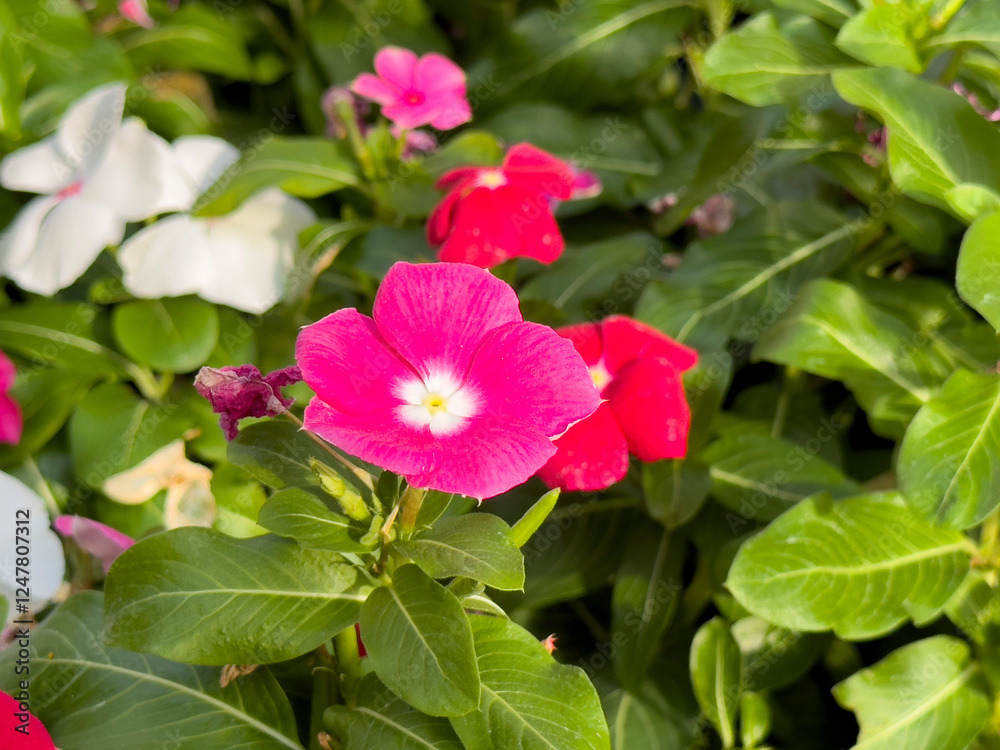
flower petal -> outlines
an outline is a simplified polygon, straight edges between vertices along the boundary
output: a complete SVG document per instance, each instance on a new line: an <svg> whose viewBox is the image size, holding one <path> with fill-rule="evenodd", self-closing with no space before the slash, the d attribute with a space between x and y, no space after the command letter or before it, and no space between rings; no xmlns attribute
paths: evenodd
<svg viewBox="0 0 1000 750"><path fill-rule="evenodd" d="M126 83L114 82L94 89L71 106L64 116L56 133L58 147L69 165L86 167L100 163L120 127L125 101Z"/></svg>
<svg viewBox="0 0 1000 750"><path fill-rule="evenodd" d="M185 445L183 439L177 439L159 449L133 467L106 479L102 487L103 493L116 502L130 505L141 504L169 485L172 477L183 475L187 469L186 464L192 464L185 456Z"/></svg>
<svg viewBox="0 0 1000 750"><path fill-rule="evenodd" d="M50 137L39 142L17 150L0 160L0 185L9 190L22 191L47 194L56 193L72 183L74 176L74 170L58 149L55 137Z"/></svg>
<svg viewBox="0 0 1000 750"><path fill-rule="evenodd" d="M400 47L388 46L378 51L374 58L374 66L379 76L386 81L403 89L408 89L413 85L414 71L418 59L414 52Z"/></svg>
<svg viewBox="0 0 1000 750"><path fill-rule="evenodd" d="M613 374L620 368L632 360L642 357L659 357L667 359L678 371L683 372L692 368L697 362L698 356L696 351L676 342L658 330L626 316L614 315L604 319L602 323L604 346L604 354L608 370Z"/></svg>
<svg viewBox="0 0 1000 750"><path fill-rule="evenodd" d="M210 256L213 250L208 244L204 226L186 214L179 214L158 221L134 234L120 247L118 260L123 270L123 284L130 293L138 297L151 299L197 293L208 284L212 271Z"/></svg>
<svg viewBox="0 0 1000 750"><path fill-rule="evenodd" d="M22 713L19 700L0 690L0 746L14 750L56 750L53 740L42 723L34 714L27 712L27 724L21 722L17 715ZM26 726L26 732L18 729Z"/></svg>
<svg viewBox="0 0 1000 750"><path fill-rule="evenodd" d="M397 137L401 136L401 130L417 128L430 123L436 116L439 110L438 105L430 100L419 104L402 103L382 107L382 114L388 119L394 123L393 134Z"/></svg>
<svg viewBox="0 0 1000 750"><path fill-rule="evenodd" d="M9 276L12 270L23 266L30 258L36 247L42 223L51 211L60 201L56 198L46 196L32 199L20 211L0 236L0 273Z"/></svg>
<svg viewBox="0 0 1000 750"><path fill-rule="evenodd" d="M467 122L472 119L472 112L468 101L463 92L460 96L453 96L446 103L439 102L437 112L430 120L429 124L439 130L449 130Z"/></svg>
<svg viewBox="0 0 1000 750"><path fill-rule="evenodd" d="M447 194L441 202L432 211L427 222L427 235L428 243L432 246L440 245L446 240L452 229L454 210L460 198L459 191L455 190Z"/></svg>
<svg viewBox="0 0 1000 750"><path fill-rule="evenodd" d="M370 73L363 73L357 76L350 86L350 90L357 95L371 100L383 106L389 106L400 102L402 94L401 88Z"/></svg>
<svg viewBox="0 0 1000 750"><path fill-rule="evenodd" d="M482 268L491 268L518 254L521 248L521 239L511 218L518 213L518 204L511 201L510 191L477 188L463 198L459 199L453 211L452 230L438 253L441 261L470 264Z"/></svg>
<svg viewBox="0 0 1000 750"><path fill-rule="evenodd" d="M23 415L18 403L8 395L0 393L0 443L15 445L19 443L23 429Z"/></svg>
<svg viewBox="0 0 1000 750"><path fill-rule="evenodd" d="M458 381L463 378L481 341L488 332L505 324L522 320L517 295L511 287L488 272L465 264L413 264L398 262L390 268L376 295L373 316L380 332L390 346L424 378L445 372Z"/></svg>
<svg viewBox="0 0 1000 750"><path fill-rule="evenodd" d="M529 423L550 438L562 434L572 424L590 415L600 405L600 398L586 365L571 343L547 326L526 322L508 324L491 332L483 341L476 355L463 387L473 388L480 395L487 414L501 419L516 417Z"/></svg>
<svg viewBox="0 0 1000 750"><path fill-rule="evenodd" d="M571 197L575 178L572 166L568 163L527 143L519 143L510 148L505 158L502 169L511 185L562 200L567 200Z"/></svg>
<svg viewBox="0 0 1000 750"><path fill-rule="evenodd" d="M544 196L535 196L522 202L519 211L511 216L512 222L520 234L520 249L517 255L534 259L542 263L549 264L559 258L565 247L564 239L552 214L549 202Z"/></svg>
<svg viewBox="0 0 1000 750"><path fill-rule="evenodd" d="M435 186L440 190L451 190L459 188L464 183L476 179L483 171L491 169L488 167L482 167L470 166L468 167L463 167L448 171L443 176L439 178Z"/></svg>
<svg viewBox="0 0 1000 750"><path fill-rule="evenodd" d="M420 473L405 472L407 480L415 486L466 495L480 500L496 496L524 482L540 469L555 452L554 444L531 424L518 418L484 415L468 419L464 429L438 438L441 444L440 462L432 471Z"/></svg>
<svg viewBox="0 0 1000 750"><path fill-rule="evenodd" d="M155 206L154 213L162 213L170 211L185 211L191 209L197 198L225 173L227 169L238 161L241 152L235 146L220 138L209 136L194 135L181 137L175 140L171 146L173 168L164 173L163 193Z"/></svg>
<svg viewBox="0 0 1000 750"><path fill-rule="evenodd" d="M621 369L607 388L605 394L628 442L629 451L643 461L655 461L670 458L683 458L687 451L687 441L691 418L680 373L667 359L647 356L632 362Z"/></svg>
<svg viewBox="0 0 1000 750"><path fill-rule="evenodd" d="M69 285L85 272L105 247L120 243L124 230L124 222L106 207L89 203L80 197L71 197L60 202L44 217L32 254L19 265L8 270L9 277L25 290L49 296Z"/></svg>
<svg viewBox="0 0 1000 750"><path fill-rule="evenodd" d="M424 55L416 62L413 73L413 84L414 88L424 93L429 97L440 94L459 94L464 98L466 87L466 77L463 69L451 60L441 54L432 52Z"/></svg>
<svg viewBox="0 0 1000 750"><path fill-rule="evenodd" d="M371 414L390 415L405 402L393 392L397 382L414 380L414 373L386 343L373 320L348 307L335 312L301 330L296 341L296 358L305 381L325 404L326 408L350 414Z"/></svg>
<svg viewBox="0 0 1000 750"><path fill-rule="evenodd" d="M628 445L609 404L604 401L592 415L570 427L566 433L555 441L557 452L537 474L548 486L570 491L597 491L615 484L626 475L628 468Z"/></svg>
<svg viewBox="0 0 1000 750"><path fill-rule="evenodd" d="M603 345L601 323L586 323L560 328L556 332L561 336L571 341L578 352L589 367L599 363L603 355Z"/></svg>
<svg viewBox="0 0 1000 750"><path fill-rule="evenodd" d="M16 368L13 362L0 350L0 392L6 393L14 384L16 377Z"/></svg>
<svg viewBox="0 0 1000 750"><path fill-rule="evenodd" d="M55 519L54 526L57 532L65 537L72 537L83 550L101 561L105 575L116 558L135 543L134 539L105 524L77 515L62 515Z"/></svg>

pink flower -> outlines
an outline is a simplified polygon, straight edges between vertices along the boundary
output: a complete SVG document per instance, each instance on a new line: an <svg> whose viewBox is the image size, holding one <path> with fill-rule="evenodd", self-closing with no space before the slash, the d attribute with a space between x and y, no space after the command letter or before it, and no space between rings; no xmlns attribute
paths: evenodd
<svg viewBox="0 0 1000 750"><path fill-rule="evenodd" d="M694 209L685 223L697 227L699 238L705 238L726 232L733 226L735 203L732 198L721 194L716 194L707 199L704 203Z"/></svg>
<svg viewBox="0 0 1000 750"><path fill-rule="evenodd" d="M29 712L28 694L25 690L23 695L19 692L13 696L0 690L0 747L16 750L56 750L54 743L41 721ZM27 714L27 732L19 731L18 727L23 725L17 714Z"/></svg>
<svg viewBox="0 0 1000 750"><path fill-rule="evenodd" d="M283 396L279 388L301 381L302 377L298 367L285 368L263 376L259 369L249 363L235 367L230 366L219 368L203 367L196 376L195 387L199 394L210 401L214 412L220 414L220 425L228 440L234 440L238 433L238 420L247 417L272 417L284 413L294 400Z"/></svg>
<svg viewBox="0 0 1000 750"><path fill-rule="evenodd" d="M64 537L74 539L79 547L94 557L101 561L105 575L117 557L135 543L132 538L105 524L78 515L59 515L53 523L57 532Z"/></svg>
<svg viewBox="0 0 1000 750"><path fill-rule="evenodd" d="M556 453L551 439L598 408L599 397L583 361L571 344L548 327L523 321L514 289L484 270L461 264L413 265L399 262L390 269L376 295L372 319L353 309L342 309L301 330L295 351L305 382L317 393L305 410L304 427L354 455L404 476L411 485L467 495L479 499L495 496L525 481Z"/></svg>
<svg viewBox="0 0 1000 750"><path fill-rule="evenodd" d="M587 364L604 401L592 416L574 425L556 441L557 453L538 474L550 486L570 490L597 490L610 486L623 478L627 472L629 452L644 462L683 457L686 453L690 416L680 374L697 364L697 353L649 327L625 316L611 316L599 324L581 324L560 329L557 333L571 340Z"/></svg>
<svg viewBox="0 0 1000 750"><path fill-rule="evenodd" d="M466 78L461 68L441 54L430 53L418 58L414 52L398 47L385 47L375 55L374 63L378 76L365 72L356 78L350 87L353 92L381 105L383 114L395 124L396 135L403 129L410 129L427 124L441 130L451 129L471 119L471 111L466 95Z"/></svg>
<svg viewBox="0 0 1000 750"><path fill-rule="evenodd" d="M23 428L23 417L19 405L9 394L16 378L16 368L7 356L0 352L0 442L15 445L20 441Z"/></svg>
<svg viewBox="0 0 1000 750"><path fill-rule="evenodd" d="M125 18L133 23L148 29L152 28L156 25L154 19L149 15L147 0L119 0L118 5L119 13Z"/></svg>
<svg viewBox="0 0 1000 750"><path fill-rule="evenodd" d="M510 148L501 167L465 167L447 173L438 181L438 188L450 191L430 215L426 229L430 245L440 245L439 258L443 261L467 263L485 268L493 267L512 257L525 256L550 264L562 254L564 241L552 213L551 199L567 200L572 197L576 178L571 165L529 144L521 143Z"/></svg>

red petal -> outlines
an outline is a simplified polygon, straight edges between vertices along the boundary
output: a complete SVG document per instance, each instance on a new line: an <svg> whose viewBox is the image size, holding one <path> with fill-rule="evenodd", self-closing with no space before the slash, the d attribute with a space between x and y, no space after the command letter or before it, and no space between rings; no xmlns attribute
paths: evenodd
<svg viewBox="0 0 1000 750"><path fill-rule="evenodd" d="M596 365L600 360L603 354L602 330L600 323L588 323L558 328L557 333L571 341L588 366Z"/></svg>
<svg viewBox="0 0 1000 750"><path fill-rule="evenodd" d="M428 243L432 246L440 245L446 240L452 229L454 210L460 195L459 190L454 190L446 195L444 199L434 208L429 217L427 224L427 233Z"/></svg>
<svg viewBox="0 0 1000 750"><path fill-rule="evenodd" d="M490 268L519 253L521 240L510 217L517 209L517 203L512 204L509 193L501 189L477 188L457 202L453 211L453 223L452 230L439 253L440 260L448 262L467 263L483 268Z"/></svg>
<svg viewBox="0 0 1000 750"><path fill-rule="evenodd" d="M22 725L15 715L21 713L19 700L4 692L0 691L0 747L7 748L11 750L56 750L52 739L40 720L32 714L28 713L27 733L17 731L17 726Z"/></svg>
<svg viewBox="0 0 1000 750"><path fill-rule="evenodd" d="M607 369L613 374L631 361L643 357L660 357L666 359L679 371L683 372L693 367L697 363L698 355L696 351L676 342L658 330L626 316L616 315L607 317L602 323L604 344L604 353Z"/></svg>
<svg viewBox="0 0 1000 750"><path fill-rule="evenodd" d="M605 402L589 417L574 425L562 436L555 441L557 452L537 474L548 486L570 491L596 491L613 485L624 477L628 468L628 448L626 440L609 405Z"/></svg>
<svg viewBox="0 0 1000 750"><path fill-rule="evenodd" d="M667 358L645 357L629 363L619 371L604 393L627 440L629 451L641 460L649 462L670 458L681 458L686 455L688 433L690 426L690 411L686 400L680 373Z"/></svg>
<svg viewBox="0 0 1000 750"><path fill-rule="evenodd" d="M503 163L502 169L510 185L561 200L567 200L571 197L575 176L570 164L527 143L519 143L510 148Z"/></svg>

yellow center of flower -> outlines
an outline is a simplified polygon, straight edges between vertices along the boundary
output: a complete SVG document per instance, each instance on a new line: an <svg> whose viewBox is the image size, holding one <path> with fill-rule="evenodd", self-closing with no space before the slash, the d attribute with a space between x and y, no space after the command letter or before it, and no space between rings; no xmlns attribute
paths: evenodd
<svg viewBox="0 0 1000 750"><path fill-rule="evenodd" d="M432 415L441 412L447 412L447 399L441 395L436 393L432 393L423 398L422 403Z"/></svg>
<svg viewBox="0 0 1000 750"><path fill-rule="evenodd" d="M602 362L601 362L589 368L592 379L598 391L602 391L611 382L612 377Z"/></svg>
<svg viewBox="0 0 1000 750"><path fill-rule="evenodd" d="M498 170L490 170L480 175L477 181L478 185L492 189L505 185L507 182L506 178L503 173Z"/></svg>

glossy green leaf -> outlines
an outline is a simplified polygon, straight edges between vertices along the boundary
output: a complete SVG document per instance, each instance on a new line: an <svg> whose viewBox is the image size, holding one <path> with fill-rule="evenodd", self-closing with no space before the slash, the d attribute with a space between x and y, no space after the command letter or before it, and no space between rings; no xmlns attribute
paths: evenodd
<svg viewBox="0 0 1000 750"><path fill-rule="evenodd" d="M968 229L962 241L956 272L956 284L957 290L962 299L977 311L996 329L1000 330L1000 247L996 241L1000 230L1000 213L992 213L977 219Z"/></svg>
<svg viewBox="0 0 1000 750"><path fill-rule="evenodd" d="M949 619L976 644L994 649L1000 644L1000 592L987 581L982 572L974 570L966 579L961 587L947 604L945 611Z"/></svg>
<svg viewBox="0 0 1000 750"><path fill-rule="evenodd" d="M219 317L214 305L192 297L182 297L157 300L139 300L118 305L112 316L112 326L116 341L125 353L135 361L159 371L183 373L193 371L206 362L216 346L219 334Z"/></svg>
<svg viewBox="0 0 1000 750"><path fill-rule="evenodd" d="M770 733L772 717L771 710L766 697L760 693L745 690L741 697L740 712L740 733L742 747L746 749L758 747Z"/></svg>
<svg viewBox="0 0 1000 750"><path fill-rule="evenodd" d="M81 750L106 750L110 747L163 747L165 743L208 750L229 750L234 747L256 750L300 749L292 705L266 666L221 688L218 668L189 666L155 656L102 645L99 635L103 626L103 595L88 590L72 596L30 634L31 711L39 717L59 747ZM17 651L9 648L0 659L0 689L15 694L19 678L14 670Z"/></svg>
<svg viewBox="0 0 1000 750"><path fill-rule="evenodd" d="M289 487L317 487L319 483L309 464L309 458L321 453L321 449L314 443L291 422L284 419L272 419L242 427L236 439L229 443L228 457L231 462L239 466L268 486L277 489Z"/></svg>
<svg viewBox="0 0 1000 750"><path fill-rule="evenodd" d="M298 487L293 487L278 492L271 496L262 507L257 521L259 525L278 535L293 539L302 546L311 549L323 549L341 552L369 552L373 547L360 544L356 539L364 533L364 529L352 528L350 519L333 511L315 495Z"/></svg>
<svg viewBox="0 0 1000 750"><path fill-rule="evenodd" d="M361 630L373 670L394 692L418 710L433 716L458 716L474 710L480 702L480 679L469 621L458 599L450 592L427 576L417 565L403 565L394 572L391 585L375 588L361 609Z"/></svg>
<svg viewBox="0 0 1000 750"><path fill-rule="evenodd" d="M182 528L145 538L117 559L108 576L104 639L109 644L190 663L211 664L255 664L283 661L311 650L356 621L370 587L356 567L330 551L305 549L294 543L271 535L238 540L207 529Z"/></svg>
<svg viewBox="0 0 1000 750"><path fill-rule="evenodd" d="M433 578L468 577L500 590L521 590L524 585L524 562L509 526L497 516L486 513L478 513L439 520L428 530L409 541L396 542L397 551L411 559Z"/></svg>
<svg viewBox="0 0 1000 750"><path fill-rule="evenodd" d="M726 585L743 607L772 623L793 630L812 632L832 629L841 639L864 640L888 633L910 619L919 625L934 620L969 572L970 544L961 533L928 525L908 511L901 497L892 492L836 500L824 495L804 500L771 523L766 529L743 544L733 562Z"/></svg>
<svg viewBox="0 0 1000 750"><path fill-rule="evenodd" d="M523 516L510 528L516 547L523 547L546 520L555 507L561 493L559 489L554 489L547 492L525 512Z"/></svg>
<svg viewBox="0 0 1000 750"><path fill-rule="evenodd" d="M748 616L734 622L730 630L738 644L743 657L743 685L749 690L760 691L785 687L796 682L805 675L815 661L821 654L829 639L825 636L789 630L772 624L758 617Z"/></svg>
<svg viewBox="0 0 1000 750"><path fill-rule="evenodd" d="M528 632L509 620L481 615L471 615L471 622L482 685L482 700L477 711L450 720L467 748L543 750L610 750L608 727L596 691L580 668L558 664L539 641Z"/></svg>
<svg viewBox="0 0 1000 750"><path fill-rule="evenodd" d="M977 663L972 662L968 645L953 636L939 635L911 643L896 650L873 666L857 673L833 688L833 695L842 706L856 713L861 730L856 747L872 750L965 750L988 721L991 702Z"/></svg>
<svg viewBox="0 0 1000 750"><path fill-rule="evenodd" d="M690 657L690 667L695 694L702 711L719 733L724 748L733 748L736 740L736 724L743 687L741 682L742 660L740 651L724 619L716 617L702 626L696 634L692 643Z"/></svg>
<svg viewBox="0 0 1000 750"><path fill-rule="evenodd" d="M945 198L952 209L960 218L970 223L981 217L1000 211L1000 194L995 189L977 184L963 183L948 190L945 194Z"/></svg>
<svg viewBox="0 0 1000 750"><path fill-rule="evenodd" d="M878 5L866 8L848 20L837 35L836 44L840 49L859 60L874 66L889 66L920 74L924 67L919 54L917 41L914 37L915 26L923 17L923 11L901 3L892 5Z"/></svg>
<svg viewBox="0 0 1000 750"><path fill-rule="evenodd" d="M696 515L707 498L712 484L707 467L698 461L690 460L669 460L643 464L643 486L647 509L650 515L669 529L674 529L684 525Z"/></svg>

